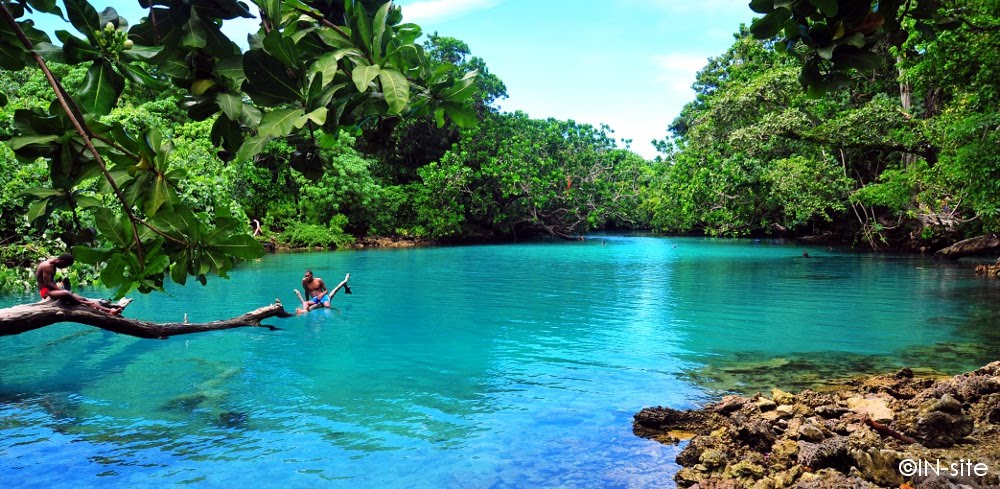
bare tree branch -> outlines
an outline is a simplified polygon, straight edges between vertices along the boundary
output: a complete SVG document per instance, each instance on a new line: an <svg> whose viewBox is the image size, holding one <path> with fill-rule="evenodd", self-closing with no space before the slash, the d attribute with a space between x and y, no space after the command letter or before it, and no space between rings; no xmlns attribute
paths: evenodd
<svg viewBox="0 0 1000 489"><path fill-rule="evenodd" d="M260 322L271 317L288 317L293 316L285 310L279 300L272 304L229 319L202 323L156 323L106 314L95 311L83 305L69 306L53 300L44 300L35 303L19 305L0 310L0 336L15 335L61 322L73 322L93 326L117 333L143 338L157 338L162 339L172 336L249 326L264 327L272 330L279 329Z"/></svg>

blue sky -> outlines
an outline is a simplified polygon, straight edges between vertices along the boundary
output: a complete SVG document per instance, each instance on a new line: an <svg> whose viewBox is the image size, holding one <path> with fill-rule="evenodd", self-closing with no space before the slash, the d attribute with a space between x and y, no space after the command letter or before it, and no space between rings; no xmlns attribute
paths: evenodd
<svg viewBox="0 0 1000 489"><path fill-rule="evenodd" d="M510 97L497 103L503 111L521 110L536 118L570 119L595 125L605 122L615 131L614 137L633 139L632 150L649 159L656 154L649 140L664 138L669 124L695 95L690 87L697 71L705 65L707 58L720 55L731 45L740 23L749 23L753 15L746 0L398 0L406 22L418 23L427 34L434 33L457 38L469 44L472 54L483 59L492 73L504 80ZM98 9L113 4L124 17L135 23L145 13L135 1L92 1ZM257 28L257 19L242 19L225 23L223 30L235 40L245 40L246 33ZM69 25L60 23L59 28L73 30Z"/></svg>
<svg viewBox="0 0 1000 489"><path fill-rule="evenodd" d="M704 66L708 57L720 56L731 44L740 23L748 23L754 18L746 0L402 0L395 2L403 8L404 21L417 23L427 32L462 39L507 86L509 98L498 103L503 111L521 110L536 118L554 117L593 124L608 123L617 138L633 138L632 149L648 159L656 154L649 141L664 138L669 124L695 95L691 88L696 72Z"/></svg>

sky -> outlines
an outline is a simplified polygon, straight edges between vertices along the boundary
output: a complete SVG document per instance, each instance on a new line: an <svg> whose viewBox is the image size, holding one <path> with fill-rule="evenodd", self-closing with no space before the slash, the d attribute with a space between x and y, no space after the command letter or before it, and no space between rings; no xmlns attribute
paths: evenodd
<svg viewBox="0 0 1000 489"><path fill-rule="evenodd" d="M650 141L666 137L668 126L695 94L691 88L696 74L711 57L720 56L731 46L740 23L748 23L754 18L746 0L398 0L405 21L419 24L425 32L458 38L469 45L472 55L482 58L491 72L505 82L509 98L496 103L504 111L522 110L534 118L572 119L577 122L610 125L616 138L632 139L631 149L649 159L657 154Z"/></svg>
<svg viewBox="0 0 1000 489"><path fill-rule="evenodd" d="M646 158L653 158L657 153L649 141L666 137L668 126L695 94L691 88L696 74L710 58L721 55L730 46L741 23L748 23L754 18L746 0L397 0L405 20L420 25L425 33L458 38L469 45L472 55L482 58L491 72L505 82L509 97L495 103L503 111L523 111L533 118L552 118L612 127L616 139L632 139L631 149ZM240 19L224 23L223 31L245 47L246 33L257 29L257 19ZM113 4L122 16L135 23L145 13L135 1L91 1L99 9ZM61 22L57 28L73 30Z"/></svg>

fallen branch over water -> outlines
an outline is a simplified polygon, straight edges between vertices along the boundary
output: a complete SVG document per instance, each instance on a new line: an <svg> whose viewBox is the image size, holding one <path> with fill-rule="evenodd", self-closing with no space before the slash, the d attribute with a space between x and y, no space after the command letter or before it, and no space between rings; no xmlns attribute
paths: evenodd
<svg viewBox="0 0 1000 489"><path fill-rule="evenodd" d="M19 305L0 310L0 336L15 335L61 322L72 322L93 326L117 333L143 338L156 338L163 339L171 336L242 327L262 327L274 330L279 328L263 324L263 320L273 317L289 317L293 315L285 311L279 299L272 304L229 319L200 323L158 323L110 315L94 311L82 305L68 306L52 300L44 300L35 303Z"/></svg>

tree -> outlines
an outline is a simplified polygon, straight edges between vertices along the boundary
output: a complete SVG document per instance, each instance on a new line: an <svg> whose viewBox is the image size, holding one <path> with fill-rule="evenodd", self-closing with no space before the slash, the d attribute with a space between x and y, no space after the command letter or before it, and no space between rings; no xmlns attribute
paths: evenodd
<svg viewBox="0 0 1000 489"><path fill-rule="evenodd" d="M401 10L386 1L258 1L261 29L251 36L250 50L244 53L219 30L224 21L252 15L246 4L233 0L158 0L144 3L150 14L132 27L111 8L99 12L85 0L65 0L65 12L51 0L4 0L0 12L0 67L16 70L32 64L42 70L58 100L47 110L19 110L14 117L19 134L9 142L21 161L48 160L52 187L34 203L37 215L58 201L72 207L99 205L96 215L97 246L80 244L73 249L81 261L106 264L101 279L121 296L134 289L146 292L161 288L167 275L182 285L190 275L204 283L209 272L224 276L235 260L259 256L262 250L227 208L216 208L214 215L196 212L178 198L184 176L170 165L171 143L154 129L138 135L121 124L101 119L117 105L128 85L161 88L170 83L186 91L181 105L192 120L212 120L211 135L223 159L252 160L271 139L285 139L296 148L290 166L305 173L320 173L325 165L322 149L342 127L369 127L381 118L434 114L442 121L446 115L460 124L475 122L464 116L475 75L459 78L432 69L421 47L413 43L421 33L417 25L403 24ZM78 96L72 96L51 73L48 62L87 66L87 73ZM65 17L83 38L64 30L57 31L59 47L29 18L39 12ZM95 191L86 191L96 179L100 182ZM90 237L80 228L78 238Z"/></svg>
<svg viewBox="0 0 1000 489"><path fill-rule="evenodd" d="M262 0L254 2L260 14L260 29L250 36L250 50L243 52L219 30L226 20L254 17L246 4L236 0L140 0L148 15L132 26L111 7L99 12L86 0L65 0L61 9L54 0L3 0L0 4L0 67L12 71L35 65L43 74L56 99L49 107L17 109L13 118L17 134L8 143L25 165L40 158L47 162L50 186L36 191L29 214L44 219L54 208L95 209L93 230L76 221L72 240L78 261L102 265L101 281L122 296L137 288L141 293L161 289L167 277L183 285L191 275L204 285L210 272L224 277L236 261L260 256L263 248L249 235L246 221L225 204L199 210L185 201L186 173L171 162L175 146L156 127L137 130L108 116L129 90L178 87L183 95L179 103L192 121L205 121L222 160L252 161L271 140L282 140L295 147L288 164L308 176L320 176L328 163L323 157L341 129L360 130L377 126L381 119L431 115L463 125L476 122L467 117L475 72L461 77L435 69L415 40L421 35L418 25L402 23L401 10L385 0ZM87 68L80 91L69 92L53 73L50 62ZM34 25L33 15L52 14L67 20L76 31L56 30L59 45Z"/></svg>

